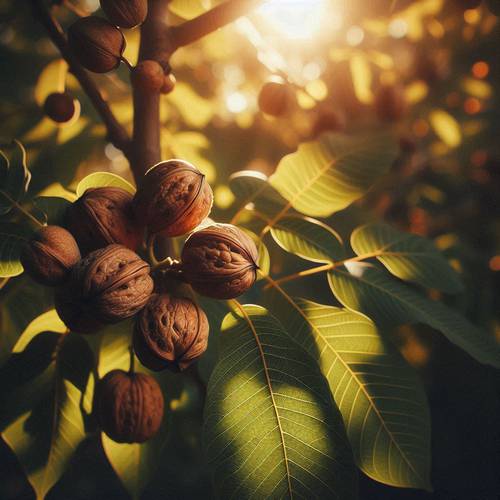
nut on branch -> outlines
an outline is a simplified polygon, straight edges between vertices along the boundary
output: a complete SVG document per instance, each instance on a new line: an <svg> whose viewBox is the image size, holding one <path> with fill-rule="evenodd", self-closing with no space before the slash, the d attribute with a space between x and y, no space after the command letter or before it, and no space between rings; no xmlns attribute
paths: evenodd
<svg viewBox="0 0 500 500"><path fill-rule="evenodd" d="M116 187L88 188L85 193L68 208L65 215L65 225L74 236L78 243L83 254L106 246L113 243L117 243L134 250L138 248L142 240L143 232L134 218L132 207L133 196L123 189Z"/></svg>
<svg viewBox="0 0 500 500"><path fill-rule="evenodd" d="M151 60L143 60L138 63L136 67L133 68L131 75L132 82L135 87L147 92L160 92L164 84L165 77L163 68L157 61Z"/></svg>
<svg viewBox="0 0 500 500"><path fill-rule="evenodd" d="M164 398L160 387L155 379L150 375L139 373L128 373L122 370L113 370L105 375L103 379L99 381L96 391L96 402L98 419L103 432L114 441L120 443L142 443L153 437L160 428L164 412Z"/></svg>
<svg viewBox="0 0 500 500"><path fill-rule="evenodd" d="M63 284L66 280L69 274L71 269L81 258L79 249L77 243L71 234L66 230L58 226L45 226L38 231L27 243L24 247L21 254L21 262L26 272L37 282L43 285L50 286L55 286Z"/></svg>
<svg viewBox="0 0 500 500"><path fill-rule="evenodd" d="M68 41L70 48L74 55L83 66L90 71L97 73L105 73L116 69L120 64L126 44L125 39L121 31L115 26L106 20L95 16L88 16L90 17L81 18L71 25L68 31Z"/></svg>
<svg viewBox="0 0 500 500"><path fill-rule="evenodd" d="M120 245L109 245L108 247L94 251L73 267L69 279L65 285L56 291L55 300L56 309L63 322L72 330L79 333L95 333L102 324L114 323L133 316L145 306L153 290L153 281L149 274L150 266L132 251Z"/></svg>
<svg viewBox="0 0 500 500"><path fill-rule="evenodd" d="M117 26L130 29L139 25L145 21L148 11L148 0L100 0L100 5L110 22Z"/></svg>
<svg viewBox="0 0 500 500"><path fill-rule="evenodd" d="M201 172L192 165L182 160L170 160L158 164L150 169L145 175L138 188L134 201L134 209L138 220L144 221L151 233L161 233L170 237L183 235L193 230L209 215L213 201L213 194L210 186Z"/></svg>
<svg viewBox="0 0 500 500"><path fill-rule="evenodd" d="M197 292L208 297L219 299L229 299L237 297L247 291L255 282L257 275L258 251L254 242L248 235L235 226L224 224L219 224L194 232L186 241L181 254L182 267L185 279Z"/></svg>
<svg viewBox="0 0 500 500"><path fill-rule="evenodd" d="M291 86L285 83L271 81L264 84L261 89L258 96L258 104L259 108L262 112L271 116L278 117L287 113L294 102L294 92Z"/></svg>
<svg viewBox="0 0 500 500"><path fill-rule="evenodd" d="M209 326L207 317L203 310L191 300L186 298L179 298L166 294L153 294L147 304L137 316L134 331L134 348L137 356L143 365L152 370L160 370L168 368L174 371L183 370L195 361L206 351L208 343Z"/></svg>
<svg viewBox="0 0 500 500"><path fill-rule="evenodd" d="M57 123L66 123L73 119L79 110L79 102L66 92L62 93L57 92L49 95L45 100L43 109L46 116Z"/></svg>

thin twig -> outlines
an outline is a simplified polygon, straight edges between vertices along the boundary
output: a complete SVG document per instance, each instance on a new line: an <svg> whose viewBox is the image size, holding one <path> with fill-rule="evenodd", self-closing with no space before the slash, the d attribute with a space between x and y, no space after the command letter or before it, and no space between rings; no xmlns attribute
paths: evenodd
<svg viewBox="0 0 500 500"><path fill-rule="evenodd" d="M170 28L171 37L173 44L173 50L190 44L197 41L207 35L229 24L240 17L246 15L253 9L263 2L263 0L228 0L205 13L181 24Z"/></svg>
<svg viewBox="0 0 500 500"><path fill-rule="evenodd" d="M82 88L89 98L105 125L108 133L109 140L128 157L130 152L129 149L130 141L127 133L115 117L106 101L105 101L95 83L85 69L81 66L72 53L68 46L66 38L62 29L58 22L53 16L42 0L31 0L35 18L39 20L45 28L54 45L58 48L62 56L68 63L70 70L79 82Z"/></svg>

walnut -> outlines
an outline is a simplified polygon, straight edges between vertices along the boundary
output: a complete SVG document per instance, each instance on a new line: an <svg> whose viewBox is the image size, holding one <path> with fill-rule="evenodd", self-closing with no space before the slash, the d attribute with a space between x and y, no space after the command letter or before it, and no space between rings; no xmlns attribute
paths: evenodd
<svg viewBox="0 0 500 500"><path fill-rule="evenodd" d="M137 191L134 201L135 210L138 220L144 221L151 233L161 233L170 237L179 236L190 232L206 218L210 212L213 201L212 191L203 174L191 164L181 160L169 160L152 167L145 175Z"/></svg>
<svg viewBox="0 0 500 500"><path fill-rule="evenodd" d="M105 248L94 251L80 261L73 269L66 285L58 290L55 297L55 306L62 320L71 330L81 333L94 333L101 324L114 323L133 316L146 304L153 290L153 281L149 274L150 266L132 251L120 245L110 245Z"/></svg>
<svg viewBox="0 0 500 500"><path fill-rule="evenodd" d="M132 209L132 195L123 189L115 187L88 188L83 195L67 209L65 216L65 225L75 237L84 255L91 251L101 248L113 243L117 243L136 251L142 241L142 230L135 221Z"/></svg>
<svg viewBox="0 0 500 500"><path fill-rule="evenodd" d="M96 393L97 416L103 432L113 440L119 443L142 443L153 437L160 428L164 412L164 401L160 386L152 376L140 373L129 373L122 370L113 370L105 375L103 379L99 381Z"/></svg>
<svg viewBox="0 0 500 500"><path fill-rule="evenodd" d="M137 316L134 331L134 348L137 356L143 365L153 370L158 370L169 368L175 371L183 370L201 356L206 350L208 342L209 326L207 318L203 310L191 300L186 298L177 298L167 294L153 294L147 304Z"/></svg>
<svg viewBox="0 0 500 500"><path fill-rule="evenodd" d="M27 243L24 247L21 254L21 262L26 272L37 282L43 285L50 286L61 285L67 278L71 269L81 258L79 249L77 243L71 234L64 229L58 226L45 226L36 233Z"/></svg>
<svg viewBox="0 0 500 500"><path fill-rule="evenodd" d="M69 94L56 92L49 95L44 102L44 112L46 116L57 123L66 123L73 119L74 116L78 113L79 107L79 102Z"/></svg>
<svg viewBox="0 0 500 500"><path fill-rule="evenodd" d="M117 68L121 61L126 44L125 39L121 31L107 20L94 16L81 18L71 25L68 31L68 41L70 48L74 55L83 66L90 71L97 73L105 73Z"/></svg>
<svg viewBox="0 0 500 500"><path fill-rule="evenodd" d="M281 116L287 113L294 102L295 96L292 88L289 84L271 81L264 84L261 89L258 98L259 109L264 113L276 117Z"/></svg>
<svg viewBox="0 0 500 500"><path fill-rule="evenodd" d="M183 248L181 257L183 273L187 282L199 293L212 298L223 299L234 298L242 294L252 286L256 279L258 255L258 251L252 239L245 233L235 226L224 224L217 224L193 233L187 240Z"/></svg>
<svg viewBox="0 0 500 500"><path fill-rule="evenodd" d="M400 86L394 85L381 85L378 89L375 95L375 102L374 100L375 111L379 119L386 122L394 122L400 120L406 112L406 102L403 90Z"/></svg>
<svg viewBox="0 0 500 500"><path fill-rule="evenodd" d="M143 23L146 18L148 10L148 0L100 0L100 4L102 9L110 21L117 26L124 28L132 28Z"/></svg>
<svg viewBox="0 0 500 500"><path fill-rule="evenodd" d="M165 77L163 68L157 61L151 60L143 60L138 63L136 67L134 67L131 74L131 78L134 86L142 90L150 92L155 92L159 93L163 86Z"/></svg>

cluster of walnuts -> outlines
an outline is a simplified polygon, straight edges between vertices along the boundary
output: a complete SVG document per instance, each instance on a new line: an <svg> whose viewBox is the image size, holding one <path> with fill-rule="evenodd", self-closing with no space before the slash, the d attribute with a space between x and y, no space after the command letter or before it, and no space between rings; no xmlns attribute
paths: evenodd
<svg viewBox="0 0 500 500"><path fill-rule="evenodd" d="M68 28L68 46L72 54L84 68L95 73L106 73L116 69L124 59L123 54L126 47L126 40L120 28L128 29L137 27L145 21L148 11L148 0L100 0L101 7L108 19L96 16L81 17ZM159 62L152 60L143 60L131 69L131 77L134 84L143 89L152 92L170 93L174 89L175 79L168 64L162 66ZM79 112L79 102L67 92L54 92L47 97L44 104L44 111L47 116L57 123L66 123L75 119Z"/></svg>
<svg viewBox="0 0 500 500"><path fill-rule="evenodd" d="M188 283L198 294L217 299L235 298L249 289L256 280L258 253L256 245L248 235L233 225L223 224L200 225L210 215L213 199L212 191L203 174L192 165L182 160L169 160L152 167L143 178L134 196L119 187L90 188L65 210L64 227L49 225L40 229L24 247L20 258L25 270L37 283L54 287L54 301L57 312L70 331L93 335L106 325L134 317L133 345L135 353L143 365L152 370L183 370L204 353L207 347L209 327L205 312L190 298L176 296L172 291L172 280ZM157 381L148 375L113 371L104 377L98 387L98 412L103 430L113 439L120 442L142 442L158 431L163 410L163 400ZM152 235L176 237L188 234L178 263L169 258L156 267L174 268L175 272L158 272L136 252L143 253Z"/></svg>

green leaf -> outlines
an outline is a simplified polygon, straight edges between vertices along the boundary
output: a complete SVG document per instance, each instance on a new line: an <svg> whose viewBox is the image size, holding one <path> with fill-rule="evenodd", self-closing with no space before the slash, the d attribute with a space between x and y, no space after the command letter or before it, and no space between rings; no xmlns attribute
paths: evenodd
<svg viewBox="0 0 500 500"><path fill-rule="evenodd" d="M0 223L0 277L13 277L22 274L24 269L20 261L20 254L24 243L27 241L28 237L27 232L19 224L9 223Z"/></svg>
<svg viewBox="0 0 500 500"><path fill-rule="evenodd" d="M235 205L240 208L252 203L258 211L262 212L266 216L270 218L285 208L287 204L286 200L269 184L267 176L257 171L240 171L231 175L229 179L229 186L235 196Z"/></svg>
<svg viewBox="0 0 500 500"><path fill-rule="evenodd" d="M178 82L175 87L174 91L167 96L167 101L177 108L178 111L187 126L199 129L206 127L213 117L215 112L215 104L209 99L205 98L200 95L189 85L182 82Z"/></svg>
<svg viewBox="0 0 500 500"><path fill-rule="evenodd" d="M365 225L356 229L351 236L351 244L353 249L358 255L369 254L376 254L377 259L394 275L401 279L419 284L425 287L434 288L450 293L457 293L464 289L457 274L431 241L419 236L398 231L387 224L376 223Z"/></svg>
<svg viewBox="0 0 500 500"><path fill-rule="evenodd" d="M429 299L420 293L393 278L371 265L364 263L351 263L345 268L338 268L328 273L328 278L332 291L340 302L345 306L353 310L363 312L378 322L395 321L401 324L408 323L424 323L441 332L451 341L467 352L478 361L495 366L500 368L500 347L493 336L479 329L451 309L440 303Z"/></svg>
<svg viewBox="0 0 500 500"><path fill-rule="evenodd" d="M76 189L76 193L78 197L82 196L85 191L90 188L107 187L119 187L134 195L136 190L130 183L118 175L107 172L96 172L87 176L80 181Z"/></svg>
<svg viewBox="0 0 500 500"><path fill-rule="evenodd" d="M222 326L220 359L211 377L208 388L205 411L204 440L206 452L214 471L216 492L220 498L338 498L347 499L356 497L356 472L340 414L334 405L325 380L314 361L290 338L279 323L262 307L246 305L242 307L244 312L227 314Z"/></svg>
<svg viewBox="0 0 500 500"><path fill-rule="evenodd" d="M341 134L323 134L318 141L305 143L299 146L298 151L284 157L279 164L275 173L268 180L296 210L306 215L325 217L345 208L365 194L375 181L388 170L396 158L398 149L392 137L387 134L374 134L354 137Z"/></svg>
<svg viewBox="0 0 500 500"><path fill-rule="evenodd" d="M328 263L342 260L345 256L343 245L340 237L335 231L325 224L312 218L300 216L288 216L283 218L271 229L271 233L277 244L287 251L312 262L320 262Z"/></svg>
<svg viewBox="0 0 500 500"><path fill-rule="evenodd" d="M59 333L61 334L66 332L67 328L60 318L55 309L51 309L34 319L26 328L20 336L13 348L12 352L17 353L22 352L32 340L35 337L39 334L47 331Z"/></svg>
<svg viewBox="0 0 500 500"><path fill-rule="evenodd" d="M26 193L31 179L31 175L26 165L26 151L21 143L16 140L12 145L14 148L9 157L0 150L0 216L8 214L12 208L14 204L20 202Z"/></svg>
<svg viewBox="0 0 500 500"><path fill-rule="evenodd" d="M281 296L272 291L269 301L278 317L292 337L318 362L330 386L331 391L341 412L357 464L367 475L376 480L392 486L430 489L430 417L424 389L416 374L401 357L394 347L383 339L370 319L358 313L312 302L304 299Z"/></svg>
<svg viewBox="0 0 500 500"><path fill-rule="evenodd" d="M47 224L56 225L63 225L65 210L72 204L64 198L49 196L42 196L34 199L33 201L35 206L42 211L45 216Z"/></svg>
<svg viewBox="0 0 500 500"><path fill-rule="evenodd" d="M3 434L4 439L14 451L25 470L38 498L42 498L60 478L68 465L77 447L85 437L84 417L81 410L85 388L93 363L92 354L85 341L80 337L70 334L65 339L57 355L50 393L36 404L32 410L24 414L7 428Z"/></svg>

